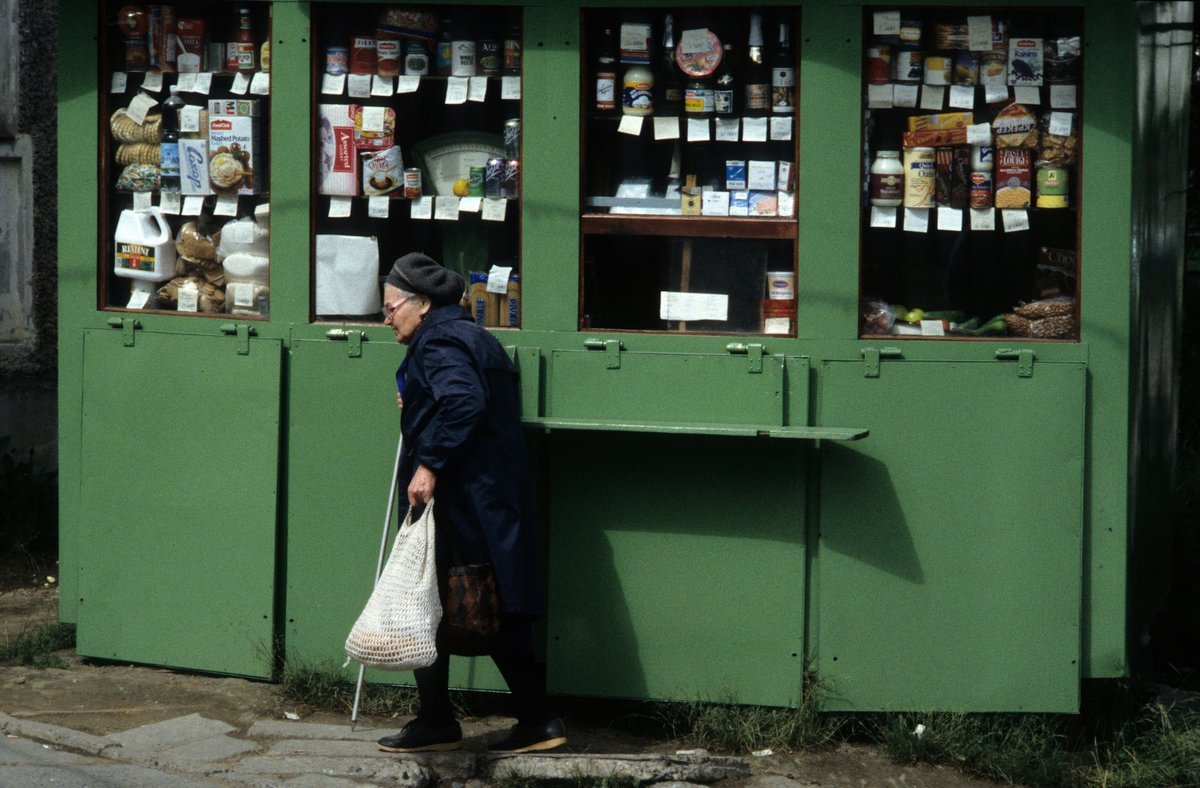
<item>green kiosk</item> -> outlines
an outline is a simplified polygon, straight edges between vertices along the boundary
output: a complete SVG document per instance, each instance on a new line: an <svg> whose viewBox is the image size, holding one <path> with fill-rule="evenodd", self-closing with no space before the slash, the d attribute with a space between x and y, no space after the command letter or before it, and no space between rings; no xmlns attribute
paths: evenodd
<svg viewBox="0 0 1200 788"><path fill-rule="evenodd" d="M545 543L549 606L542 633L552 692L588 696L797 704L808 668L821 676L827 710L1075 711L1084 679L1128 676L1164 592L1173 447L1191 27L1189 2L896 3L543 3L191 2L166 5L63 2L59 66L61 619L76 623L81 655L268 679L282 661L340 664L344 637L370 591L398 425L391 380L403 354L379 315L381 277L401 253L422 250L465 274L464 304L503 341L518 366ZM459 659L452 668L457 687L503 687L489 659Z"/></svg>

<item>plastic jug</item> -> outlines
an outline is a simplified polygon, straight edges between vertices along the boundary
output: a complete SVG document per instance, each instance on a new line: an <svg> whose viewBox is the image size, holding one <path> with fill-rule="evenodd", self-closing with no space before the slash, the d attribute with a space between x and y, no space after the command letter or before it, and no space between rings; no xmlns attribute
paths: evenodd
<svg viewBox="0 0 1200 788"><path fill-rule="evenodd" d="M154 282L166 281L174 277L176 269L176 251L170 226L164 218L159 208L153 207L145 211L123 210L120 216L114 237L115 243L115 272L117 276Z"/></svg>

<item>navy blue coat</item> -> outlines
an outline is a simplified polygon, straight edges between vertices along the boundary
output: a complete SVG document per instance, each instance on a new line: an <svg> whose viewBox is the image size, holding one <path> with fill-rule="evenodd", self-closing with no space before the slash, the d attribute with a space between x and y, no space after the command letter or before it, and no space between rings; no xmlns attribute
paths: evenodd
<svg viewBox="0 0 1200 788"><path fill-rule="evenodd" d="M539 615L545 612L544 586L532 491L520 418L520 400L515 367L496 338L474 322L466 311L455 305L431 309L410 341L407 357L396 377L403 380L402 434L404 443L399 476L402 497L418 464L427 465L437 476L434 494L437 518L439 563L447 551L445 528L453 527L461 557L467 563L490 562L495 570L502 604L509 613Z"/></svg>

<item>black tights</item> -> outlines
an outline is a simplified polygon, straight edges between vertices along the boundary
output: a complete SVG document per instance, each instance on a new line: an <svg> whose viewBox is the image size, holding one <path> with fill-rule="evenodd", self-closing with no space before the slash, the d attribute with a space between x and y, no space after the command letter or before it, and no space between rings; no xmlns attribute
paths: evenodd
<svg viewBox="0 0 1200 788"><path fill-rule="evenodd" d="M490 655L508 686L515 704L515 715L520 723L533 726L543 725L558 716L546 699L544 667L534 659L532 617L506 614ZM449 655L443 645L439 626L437 659L432 666L414 671L419 700L418 718L428 726L439 727L450 724L454 719L449 693Z"/></svg>

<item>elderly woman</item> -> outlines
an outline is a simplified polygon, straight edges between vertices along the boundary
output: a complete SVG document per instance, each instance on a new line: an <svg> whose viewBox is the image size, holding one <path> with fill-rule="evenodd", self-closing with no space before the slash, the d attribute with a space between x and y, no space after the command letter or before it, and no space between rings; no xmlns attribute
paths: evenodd
<svg viewBox="0 0 1200 788"><path fill-rule="evenodd" d="M506 738L489 746L491 752L516 753L551 749L567 742L562 723L545 698L545 674L534 658L532 624L545 610L539 547L522 431L515 368L495 337L475 323L460 305L464 290L463 278L423 254L413 253L397 259L387 278L384 295L385 322L408 350L396 376L402 419L403 450L399 482L406 487L409 506L420 508L435 497L436 545L439 582L443 593L452 552L465 563L491 563L503 609L501 630L489 652L515 699L517 722ZM391 752L451 751L461 747L462 731L453 714L448 688L449 657L439 629L437 660L432 666L414 671L419 697L419 713L398 734L378 740L379 748Z"/></svg>

